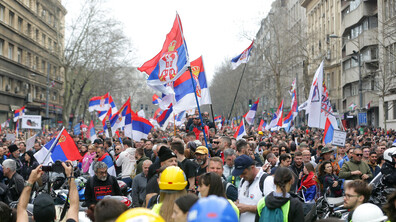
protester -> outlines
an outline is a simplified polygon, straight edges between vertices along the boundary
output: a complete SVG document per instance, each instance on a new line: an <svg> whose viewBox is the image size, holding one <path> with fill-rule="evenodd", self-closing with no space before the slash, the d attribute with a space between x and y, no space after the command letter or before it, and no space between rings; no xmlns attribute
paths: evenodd
<svg viewBox="0 0 396 222"><path fill-rule="evenodd" d="M345 187L344 202L344 208L348 209L351 212L349 212L347 221L351 221L353 213L356 208L362 204L367 202L370 196L371 192L371 190L367 183L362 180L355 180L350 182L346 183Z"/></svg>
<svg viewBox="0 0 396 222"><path fill-rule="evenodd" d="M93 162L96 155L96 151L94 145L89 145L88 147L88 151L83 157L82 162L82 166L81 166L83 173L88 173L90 167L92 162Z"/></svg>
<svg viewBox="0 0 396 222"><path fill-rule="evenodd" d="M299 180L301 181L298 189L297 192L303 192L303 196L306 202L314 202L316 197L317 185L315 173L315 169L311 163L308 163L304 165L302 174L300 174Z"/></svg>
<svg viewBox="0 0 396 222"><path fill-rule="evenodd" d="M187 194L187 195L179 197L179 198L175 200L174 206L174 210L172 216L172 220L173 218L174 222L187 222L187 215L190 209L198 200L199 199L197 195L191 194Z"/></svg>
<svg viewBox="0 0 396 222"><path fill-rule="evenodd" d="M146 196L147 176L149 168L152 163L151 160L148 160L148 159L143 162L142 167L142 171L139 175L138 173L133 180L132 187L132 207L140 207L144 206L144 201Z"/></svg>
<svg viewBox="0 0 396 222"><path fill-rule="evenodd" d="M121 191L116 178L108 174L107 167L106 163L102 162L97 162L94 166L95 175L91 177L86 184L84 196L85 196L85 205L90 206L91 204L95 204L101 200L104 196L109 195L113 196L116 195L122 195Z"/></svg>
<svg viewBox="0 0 396 222"><path fill-rule="evenodd" d="M261 220L259 221L276 221L275 218L266 218L267 214L267 211L276 209L281 208L282 210L284 221L292 222L296 221L297 222L304 221L303 206L302 202L296 198L291 197L289 193L291 187L294 182L294 177L292 172L287 168L283 167L279 167L274 176L274 182L276 186L276 191L272 192L265 197L261 198L257 205L257 210L258 216L255 221ZM264 220L259 217L264 217ZM287 210L284 209L287 208Z"/></svg>
<svg viewBox="0 0 396 222"><path fill-rule="evenodd" d="M152 210L156 213L164 218L168 222L173 222L172 216L174 208L174 203L176 199L187 194L186 188L187 184L186 177L183 171L179 167L175 166L169 166L161 173L159 178L160 198L160 202L154 206Z"/></svg>
<svg viewBox="0 0 396 222"><path fill-rule="evenodd" d="M4 176L8 178L8 187L10 194L11 200L16 201L18 200L23 190L24 186L24 180L22 176L16 172L16 168L17 166L15 160L10 159L6 159L2 164Z"/></svg>
<svg viewBox="0 0 396 222"><path fill-rule="evenodd" d="M127 206L123 203L117 200L111 199L103 199L98 202L95 207L94 214L95 222L107 222L114 221L123 213L127 210Z"/></svg>
<svg viewBox="0 0 396 222"><path fill-rule="evenodd" d="M361 179L368 182L373 176L369 167L367 163L363 161L362 162L362 158L363 154L361 149L357 148L354 151L352 160L349 161L343 164L343 166L340 171L339 176L341 179L350 180Z"/></svg>
<svg viewBox="0 0 396 222"><path fill-rule="evenodd" d="M333 167L329 161L325 161L320 165L319 166L319 181L321 182L323 189L322 187L321 193L323 194L329 189L330 192L328 196L331 197L340 197L342 194L341 183L343 182L332 172L334 172Z"/></svg>
<svg viewBox="0 0 396 222"><path fill-rule="evenodd" d="M26 180L28 179L31 172L34 169L39 165L34 156L33 156L34 154L32 150L28 150L30 151L27 151L23 157L24 157L24 160L21 171L21 176Z"/></svg>

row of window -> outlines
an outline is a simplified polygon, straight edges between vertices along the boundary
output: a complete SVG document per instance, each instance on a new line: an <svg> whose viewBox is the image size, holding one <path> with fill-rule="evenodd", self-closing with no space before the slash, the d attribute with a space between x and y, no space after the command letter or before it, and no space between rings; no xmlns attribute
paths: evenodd
<svg viewBox="0 0 396 222"><path fill-rule="evenodd" d="M38 43L42 45L45 48L51 51L55 50L56 52L58 49L57 41L52 39L43 32L40 32L39 28L38 27L34 28L31 23L24 21L24 19L19 16L16 16L15 13L8 9L8 10L2 5L0 3L0 21L6 23L17 30L22 34L24 34L33 39ZM6 16L6 11L7 13L8 16Z"/></svg>
<svg viewBox="0 0 396 222"><path fill-rule="evenodd" d="M385 71L391 74L395 75L396 73L396 43L392 43L394 44L391 44L385 48L385 58L384 62L385 67Z"/></svg>
<svg viewBox="0 0 396 222"><path fill-rule="evenodd" d="M383 103L385 103L384 105L385 111L384 109L385 116L385 120L389 120L390 119L389 117L389 113L390 109L393 109L393 118L391 119L396 119L396 100L392 100L394 101L387 101Z"/></svg>
<svg viewBox="0 0 396 222"><path fill-rule="evenodd" d="M45 101L46 99L46 88L40 86L36 86L28 83L17 80L4 76L0 75L0 91L3 91L15 94L23 95L27 95L29 97L28 100L32 99L31 103L34 100L38 100ZM50 90L50 101L57 103L59 102L59 96L57 92L53 90Z"/></svg>
<svg viewBox="0 0 396 222"><path fill-rule="evenodd" d="M378 58L378 48L376 47L370 47L363 50L360 53L361 65L366 61L370 61L377 60ZM358 67L358 60L356 59L351 58L343 62L343 69L344 71L349 69L351 68Z"/></svg>
<svg viewBox="0 0 396 222"><path fill-rule="evenodd" d="M2 39L0 39L0 56L3 56L35 70L38 72L40 72L45 75L49 73L51 77L56 79L57 80L61 80L58 67L41 58L37 55L33 55L32 53L25 50L9 42L6 42Z"/></svg>

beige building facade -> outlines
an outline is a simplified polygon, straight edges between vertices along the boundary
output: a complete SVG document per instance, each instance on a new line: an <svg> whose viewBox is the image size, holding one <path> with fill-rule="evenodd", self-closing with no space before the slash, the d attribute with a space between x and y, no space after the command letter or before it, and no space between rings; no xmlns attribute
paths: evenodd
<svg viewBox="0 0 396 222"><path fill-rule="evenodd" d="M60 61L64 44L64 25L66 10L62 5L60 0L6 0L0 2L0 123L14 116L12 111L26 105L26 114L46 116L46 102L48 99L49 114L48 118L51 118L51 124L55 124L61 120L63 86L64 76L60 67Z"/></svg>

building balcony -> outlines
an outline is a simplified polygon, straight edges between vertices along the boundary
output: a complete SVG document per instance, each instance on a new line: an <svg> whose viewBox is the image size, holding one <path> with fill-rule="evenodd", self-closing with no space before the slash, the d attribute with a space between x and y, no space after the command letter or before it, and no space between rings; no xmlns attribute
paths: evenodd
<svg viewBox="0 0 396 222"><path fill-rule="evenodd" d="M359 69L358 67L354 67L346 70L343 70L342 73L341 81L341 85L344 86L347 84L358 81L359 79Z"/></svg>
<svg viewBox="0 0 396 222"><path fill-rule="evenodd" d="M346 42L345 47L345 54L343 55L349 55L353 54L353 51L358 51L364 48L365 47L378 44L377 35L377 29L370 29L363 31L357 38L349 40L345 40Z"/></svg>
<svg viewBox="0 0 396 222"><path fill-rule="evenodd" d="M352 11L351 11L343 16L341 24L341 33L344 33L345 29L346 29L358 23L363 17L377 14L377 2L371 1L364 1L362 0L360 4L357 8ZM345 9L348 10L350 9Z"/></svg>

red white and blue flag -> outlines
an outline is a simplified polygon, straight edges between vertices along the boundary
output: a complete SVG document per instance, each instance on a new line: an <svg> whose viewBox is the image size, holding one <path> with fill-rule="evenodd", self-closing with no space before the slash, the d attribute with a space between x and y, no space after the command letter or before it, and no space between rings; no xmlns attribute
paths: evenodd
<svg viewBox="0 0 396 222"><path fill-rule="evenodd" d="M175 125L177 126L181 126L186 120L186 111L183 111L179 113L175 118Z"/></svg>
<svg viewBox="0 0 396 222"><path fill-rule="evenodd" d="M110 119L110 122L113 133L114 132L119 128L125 127L124 128L124 133L126 137L128 137L132 138L132 111L130 101L130 96L128 99L120 109L117 113L113 114Z"/></svg>
<svg viewBox="0 0 396 222"><path fill-rule="evenodd" d="M107 130L108 128L106 121L107 123L107 120L110 120L112 116L111 108L110 107L108 111L107 111L105 116L102 121L103 129L104 130L107 137L109 137L109 134Z"/></svg>
<svg viewBox="0 0 396 222"><path fill-rule="evenodd" d="M211 104L211 98L209 89L205 73L202 56L197 59L191 62L191 68L193 79L193 81L191 79L191 75L189 71L184 72L174 83L175 101L174 107L175 112L180 112L185 110L192 109L197 107L195 96L195 91L198 98L199 105ZM194 80L194 86L193 84Z"/></svg>
<svg viewBox="0 0 396 222"><path fill-rule="evenodd" d="M277 126L280 126L280 128L283 124L283 100L282 100L276 112L274 113L273 118L269 124L268 124L266 128L267 130Z"/></svg>
<svg viewBox="0 0 396 222"><path fill-rule="evenodd" d="M160 126L160 127L165 128L166 128L167 124L171 118L169 117L173 116L172 117L174 116L170 114L174 113L173 112L173 108L172 104L170 104L167 110L164 110L161 115L157 118L157 121Z"/></svg>
<svg viewBox="0 0 396 222"><path fill-rule="evenodd" d="M215 118L214 116L214 121L217 122L222 122L222 117L220 116L216 116Z"/></svg>
<svg viewBox="0 0 396 222"><path fill-rule="evenodd" d="M97 140L97 137L94 126L92 119L88 127L88 137L91 141L92 144L96 138Z"/></svg>
<svg viewBox="0 0 396 222"><path fill-rule="evenodd" d="M19 118L23 118L22 117L25 113L25 106L21 107L21 108L14 111L14 122L18 121Z"/></svg>
<svg viewBox="0 0 396 222"><path fill-rule="evenodd" d="M72 161L79 160L82 158L76 145L71 137L66 130L62 130L58 136L50 141L42 147L39 151L34 154L34 156L39 163L44 165L48 165L58 160L63 161L70 160ZM50 149L53 143L55 143L54 148L50 151ZM51 152L46 159L45 158L49 152Z"/></svg>
<svg viewBox="0 0 396 222"><path fill-rule="evenodd" d="M247 63L249 59L252 48L253 48L254 40L253 40L250 46L246 49L240 54L232 59L231 61L232 67L232 69L236 69L239 65L243 63Z"/></svg>
<svg viewBox="0 0 396 222"><path fill-rule="evenodd" d="M294 121L294 119L298 114L298 106L296 84L296 79L294 79L294 80L291 87L290 93L292 97L291 104L292 118Z"/></svg>
<svg viewBox="0 0 396 222"><path fill-rule="evenodd" d="M158 105L160 101L162 101L160 97L158 95L154 94L152 97L152 102L154 105Z"/></svg>
<svg viewBox="0 0 396 222"><path fill-rule="evenodd" d="M258 127L258 131L263 131L264 130L266 126L266 122L262 119L261 120Z"/></svg>
<svg viewBox="0 0 396 222"><path fill-rule="evenodd" d="M249 111L243 116L248 124L251 125L255 124L254 123L254 121L258 105L259 102L259 98L251 107Z"/></svg>
<svg viewBox="0 0 396 222"><path fill-rule="evenodd" d="M142 72L146 72L149 76L147 80L147 85L158 86L163 86L166 84L176 80L186 71L189 65L189 57L187 48L185 40L183 35L183 31L179 15L177 13L172 28L167 35L162 49L155 57L148 61L143 64L143 65L137 69Z"/></svg>
<svg viewBox="0 0 396 222"><path fill-rule="evenodd" d="M147 139L147 137L153 127L153 125L147 119L140 117L136 115L133 115L132 118L132 136L131 138L135 141L139 141L142 139Z"/></svg>
<svg viewBox="0 0 396 222"><path fill-rule="evenodd" d="M100 96L92 97L89 102L89 112L96 111L106 111L108 110L110 106L109 99L109 93L104 94L106 95Z"/></svg>
<svg viewBox="0 0 396 222"><path fill-rule="evenodd" d="M334 127L333 127L331 122L329 118L326 118L325 129L324 128L323 142L326 144L331 143L333 139L334 129Z"/></svg>
<svg viewBox="0 0 396 222"><path fill-rule="evenodd" d="M234 138L237 140L242 139L243 136L247 134L246 133L244 122L244 120L242 117L242 122L241 120L240 124L237 129L234 135Z"/></svg>
<svg viewBox="0 0 396 222"><path fill-rule="evenodd" d="M108 167L107 170L108 174L112 176L116 176L116 173L114 163L112 158L106 151L105 153L102 157L98 158L99 163L100 162L104 162L107 166ZM91 177L95 175L94 169L94 164L91 164L90 168L89 169L89 173ZM98 199L103 199L104 196L97 196Z"/></svg>

